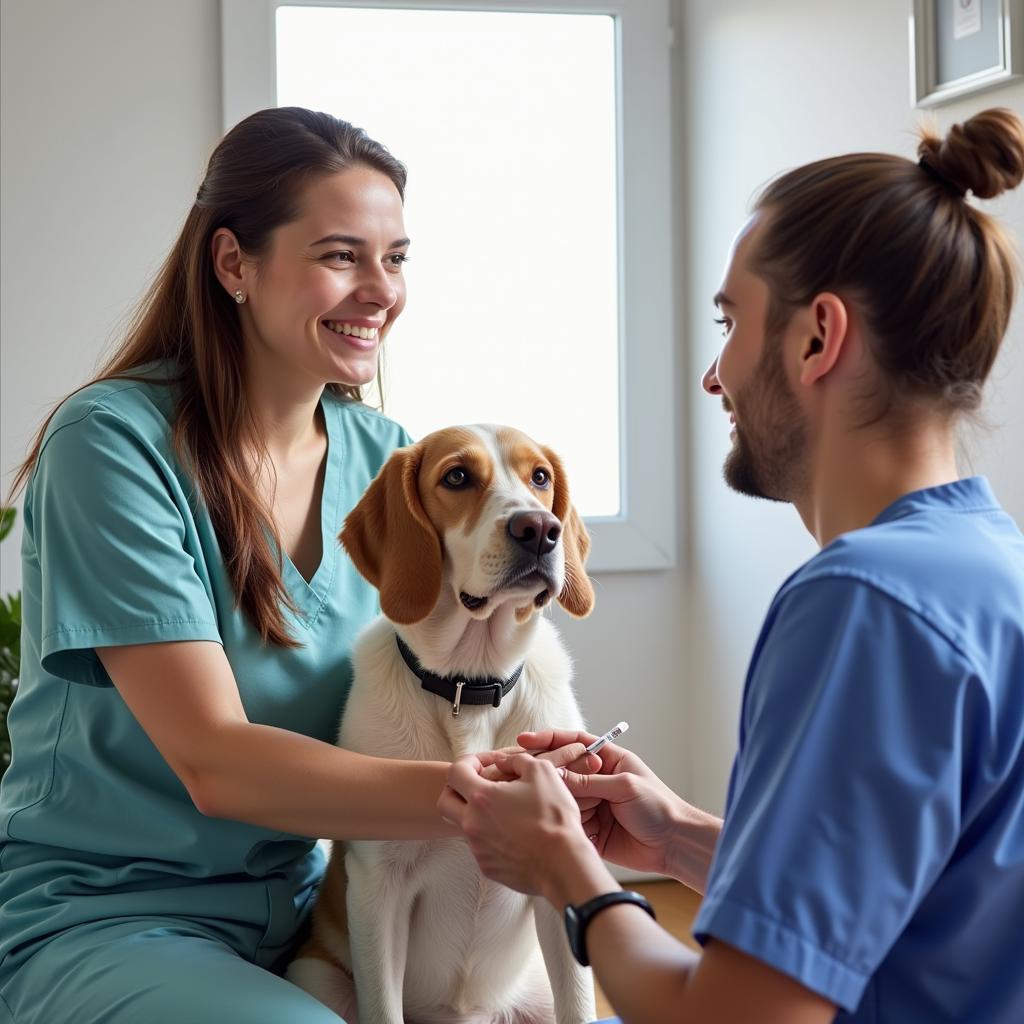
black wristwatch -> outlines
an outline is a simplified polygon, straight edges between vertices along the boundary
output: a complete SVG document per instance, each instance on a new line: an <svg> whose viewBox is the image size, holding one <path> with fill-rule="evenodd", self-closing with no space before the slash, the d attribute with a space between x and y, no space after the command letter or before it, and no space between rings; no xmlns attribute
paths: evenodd
<svg viewBox="0 0 1024 1024"><path fill-rule="evenodd" d="M617 904L628 903L640 906L655 920L656 916L651 904L639 893L632 891L616 891L595 897L578 906L568 904L564 911L564 920L570 946L574 956L581 965L590 966L586 945L586 931L593 917L606 908Z"/></svg>

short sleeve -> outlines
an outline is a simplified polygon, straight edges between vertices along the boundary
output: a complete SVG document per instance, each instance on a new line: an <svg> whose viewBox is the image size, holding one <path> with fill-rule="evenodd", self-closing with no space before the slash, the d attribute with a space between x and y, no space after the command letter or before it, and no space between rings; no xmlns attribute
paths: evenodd
<svg viewBox="0 0 1024 1024"><path fill-rule="evenodd" d="M847 1010L855 1009L867 984L952 854L960 829L961 755L967 702L982 691L964 656L918 614L866 582L846 577L825 577L797 584L776 601L754 656L744 702L740 747L734 768L725 823L694 933L702 943L712 936L764 961Z"/></svg>
<svg viewBox="0 0 1024 1024"><path fill-rule="evenodd" d="M63 678L94 685L110 685L110 680L95 653L96 647L185 640L221 640L210 592L197 570L195 530L186 496L164 452L113 411L94 405L80 418L60 425L45 441L26 500L26 541L39 565L35 575L41 616L41 660L45 671Z"/></svg>

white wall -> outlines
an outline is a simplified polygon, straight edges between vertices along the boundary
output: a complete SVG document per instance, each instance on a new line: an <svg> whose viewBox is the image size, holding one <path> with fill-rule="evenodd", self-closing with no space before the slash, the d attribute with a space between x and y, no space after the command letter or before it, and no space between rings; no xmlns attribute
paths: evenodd
<svg viewBox="0 0 1024 1024"><path fill-rule="evenodd" d="M219 18L216 0L3 0L0 27L0 117L2 121L0 207L3 229L0 256L0 463L5 497L13 468L22 458L43 415L58 400L90 376L105 345L168 251L198 187L201 170L220 132ZM16 537L0 545L0 591L15 590L20 581Z"/></svg>
<svg viewBox="0 0 1024 1024"><path fill-rule="evenodd" d="M721 808L736 735L736 716L745 665L772 591L814 548L791 509L750 502L727 492L719 474L728 441L719 405L701 394L698 378L720 343L710 304L731 238L756 187L782 168L821 156L863 147L911 153L905 9L890 0L788 0L767 5L755 0L676 0L675 97L679 307L679 449L685 462L680 487L680 568L672 572L605 575L597 581L598 609L585 623L561 622L576 659L580 694L589 719L600 730L625 717L632 725L629 741L672 785L706 807ZM102 348L162 258L179 228L220 128L218 5L215 0L2 0L2 319L0 325L0 465L6 475L21 457L35 426L50 404L88 377ZM1024 330L1018 309L991 412L1004 431L980 443L978 466L989 471L1007 506L1024 522L1024 410L1009 400L1024 387ZM1024 108L1024 87L1018 85L942 110L942 123L997 102ZM20 585L15 543L0 546L0 591ZM1024 239L1024 192L995 205Z"/></svg>

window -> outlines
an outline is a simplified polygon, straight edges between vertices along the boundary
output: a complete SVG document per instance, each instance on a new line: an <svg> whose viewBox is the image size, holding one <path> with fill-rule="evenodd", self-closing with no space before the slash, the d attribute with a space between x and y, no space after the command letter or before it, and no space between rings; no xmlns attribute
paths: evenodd
<svg viewBox="0 0 1024 1024"><path fill-rule="evenodd" d="M667 6L659 0L596 8L581 3L531 4L529 13L498 5L446 3L442 10L406 3L335 3L223 0L225 129L264 105L301 105L329 111L365 128L410 166L405 223L413 243L407 277L411 300L388 340L385 358L385 409L417 437L437 427L460 422L504 422L523 429L560 452L572 477L573 497L595 539L591 570L663 568L674 562L674 507L668 115Z"/></svg>

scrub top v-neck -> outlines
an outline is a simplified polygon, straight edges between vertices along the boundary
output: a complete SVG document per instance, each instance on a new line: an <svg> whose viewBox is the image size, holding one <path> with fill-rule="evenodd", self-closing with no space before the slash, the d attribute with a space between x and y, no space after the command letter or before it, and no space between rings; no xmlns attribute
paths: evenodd
<svg viewBox="0 0 1024 1024"><path fill-rule="evenodd" d="M309 580L303 576L287 553L281 553L284 585L305 620L314 620L320 608L329 596L337 564L338 550L337 536L341 528L338 518L341 480L339 443L333 438L328 418L335 413L333 406L329 409L323 409L325 426L327 430L327 447L320 507L321 558ZM338 432L336 423L333 433L337 438Z"/></svg>
<svg viewBox="0 0 1024 1024"><path fill-rule="evenodd" d="M249 719L332 742L351 681L351 650L356 635L378 612L377 593L359 575L335 539L346 516L393 450L410 440L397 423L327 391L322 401L328 444L321 512L323 547L320 565L309 582L284 558L284 582L297 607L285 617L300 648L266 646L236 603L209 514L171 444L174 391L155 368L149 380L109 380L86 388L64 403L48 429L24 505L22 675L9 718L14 754L0 795L0 980L55 934L119 920L168 917L202 923L230 946L268 963L292 937L323 864L311 839L202 815L121 699L96 655L96 647L176 641L209 641L223 645Z"/></svg>

